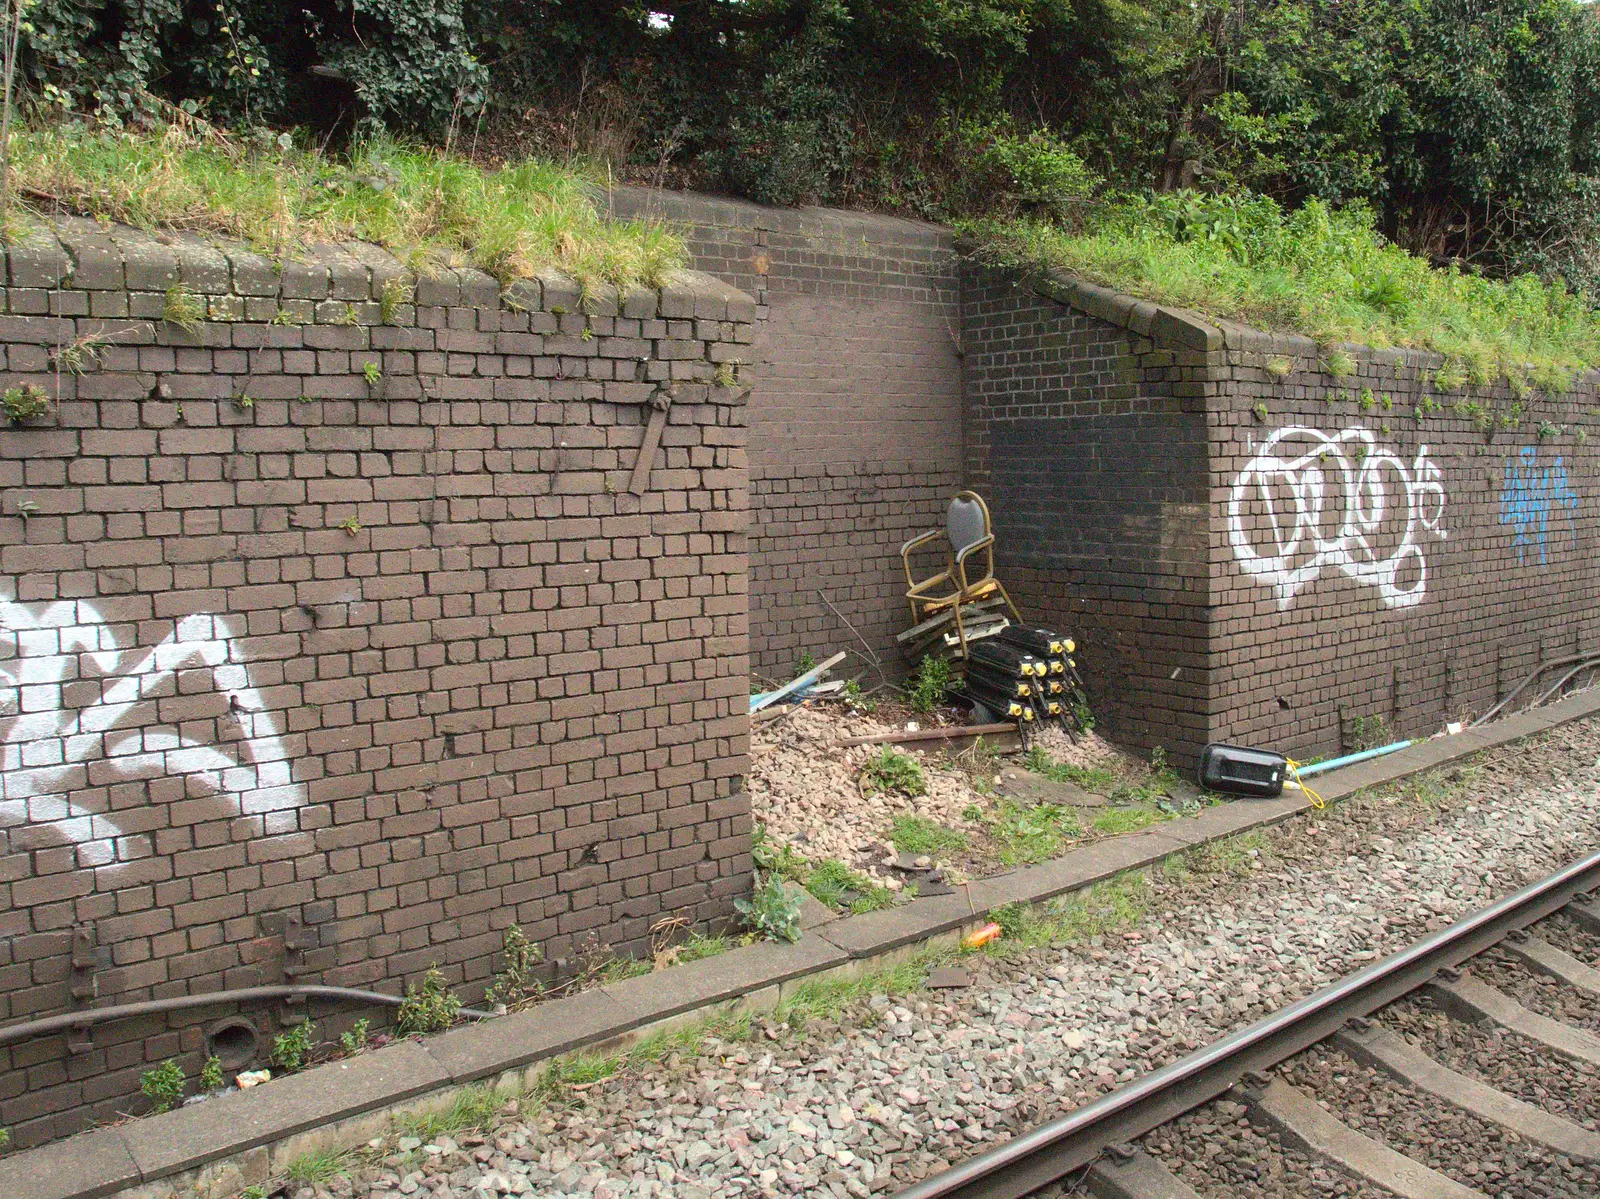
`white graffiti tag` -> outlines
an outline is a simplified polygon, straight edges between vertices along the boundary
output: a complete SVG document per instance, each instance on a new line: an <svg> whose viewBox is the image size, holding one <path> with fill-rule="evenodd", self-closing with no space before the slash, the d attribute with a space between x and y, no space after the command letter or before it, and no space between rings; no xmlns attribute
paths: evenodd
<svg viewBox="0 0 1600 1199"><path fill-rule="evenodd" d="M125 834L131 813L142 831L149 828L148 812L107 799L138 780L172 780L164 794L184 798L227 797L216 816L268 813L293 808L304 802L304 787L291 779L291 756L274 717L252 685L225 621L212 615L192 615L167 624L167 633L154 648L127 647L139 627L134 621L114 626L89 601L56 601L41 607L0 599L0 825L51 825L60 839L81 845Z"/></svg>
<svg viewBox="0 0 1600 1199"><path fill-rule="evenodd" d="M1231 489L1228 511L1230 541L1239 566L1259 583L1273 589L1283 609L1328 566L1365 585L1375 587L1386 606L1403 607L1420 604L1426 593L1427 565L1419 537L1425 532L1443 540L1447 535L1441 524L1445 502L1442 473L1422 445L1409 466L1394 452L1377 446L1372 431L1354 427L1332 435L1310 428L1288 426L1271 434L1239 473Z"/></svg>

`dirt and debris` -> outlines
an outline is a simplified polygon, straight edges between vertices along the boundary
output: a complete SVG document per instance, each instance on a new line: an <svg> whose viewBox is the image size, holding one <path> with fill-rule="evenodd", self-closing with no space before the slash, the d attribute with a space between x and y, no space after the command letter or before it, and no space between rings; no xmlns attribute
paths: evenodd
<svg viewBox="0 0 1600 1199"><path fill-rule="evenodd" d="M918 895L939 894L954 883L1053 855L1075 844L1135 828L1179 813L1193 798L1170 770L1138 761L1092 733L1072 736L1057 728L1038 729L1030 738L1030 753L999 754L987 741L955 753L936 742L842 746L845 739L960 725L964 714L948 707L922 714L896 703L881 703L872 711L846 701L814 701L753 728L748 786L754 817L767 843L790 861L837 862L892 893L914 885Z"/></svg>

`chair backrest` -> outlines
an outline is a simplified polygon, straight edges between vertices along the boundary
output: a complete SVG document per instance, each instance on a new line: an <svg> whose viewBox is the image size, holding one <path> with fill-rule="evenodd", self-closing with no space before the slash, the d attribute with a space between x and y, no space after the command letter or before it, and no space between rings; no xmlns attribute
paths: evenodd
<svg viewBox="0 0 1600 1199"><path fill-rule="evenodd" d="M982 500L974 492L962 492L952 499L948 510L947 531L953 553L957 553L989 534L989 514Z"/></svg>

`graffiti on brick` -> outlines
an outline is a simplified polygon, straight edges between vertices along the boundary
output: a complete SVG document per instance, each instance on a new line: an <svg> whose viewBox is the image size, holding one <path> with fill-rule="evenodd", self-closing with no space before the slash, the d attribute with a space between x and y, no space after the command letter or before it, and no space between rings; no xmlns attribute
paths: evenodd
<svg viewBox="0 0 1600 1199"><path fill-rule="evenodd" d="M1228 509L1230 543L1241 569L1261 585L1273 590L1280 608L1288 608L1298 594L1326 570L1335 570L1377 591L1384 605L1397 608L1416 605L1425 598L1427 582L1426 539L1445 539L1442 521L1446 498L1442 473L1423 445L1409 463L1391 449L1379 446L1371 430L1357 427L1330 434L1307 426L1278 428L1257 448L1232 484Z"/></svg>
<svg viewBox="0 0 1600 1199"><path fill-rule="evenodd" d="M107 620L89 600L69 600L33 605L0 598L0 826L49 825L64 839L84 846L97 843L107 855L126 856L130 849L112 844L130 831L130 814L148 831L148 804L127 805L126 796L148 794L126 784L180 779L164 793L186 799L221 798L218 818L291 810L305 801L304 785L292 781L290 760L277 721L254 686L225 619L199 613L168 623L166 634L150 649L137 644L137 631L148 622Z"/></svg>
<svg viewBox="0 0 1600 1199"><path fill-rule="evenodd" d="M1518 460L1506 459L1499 521L1514 529L1513 543L1517 549L1519 563L1525 563L1528 550L1537 547L1539 566L1548 566L1548 537L1553 515L1558 521L1564 513L1573 546L1578 544L1577 516L1581 500L1570 487L1563 457L1558 455L1552 464L1541 466L1538 462L1538 446L1521 448Z"/></svg>

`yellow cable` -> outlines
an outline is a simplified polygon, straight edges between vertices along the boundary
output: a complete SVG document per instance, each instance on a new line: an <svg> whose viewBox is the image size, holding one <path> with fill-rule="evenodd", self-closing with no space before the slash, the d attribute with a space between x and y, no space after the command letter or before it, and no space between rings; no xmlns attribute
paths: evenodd
<svg viewBox="0 0 1600 1199"><path fill-rule="evenodd" d="M1293 776L1295 783L1307 797L1314 808L1323 810L1326 806L1326 802L1319 793L1302 782L1298 770L1299 763L1292 759L1286 759L1287 764Z"/></svg>

